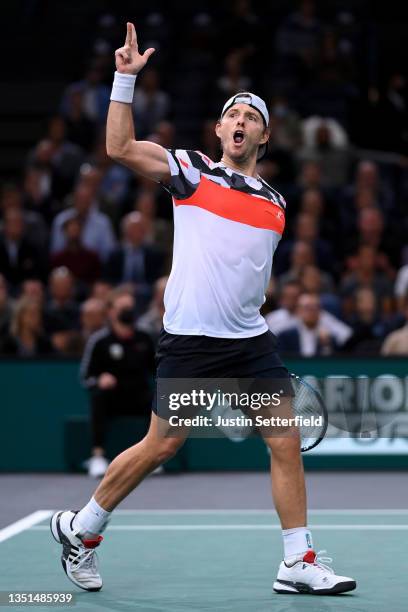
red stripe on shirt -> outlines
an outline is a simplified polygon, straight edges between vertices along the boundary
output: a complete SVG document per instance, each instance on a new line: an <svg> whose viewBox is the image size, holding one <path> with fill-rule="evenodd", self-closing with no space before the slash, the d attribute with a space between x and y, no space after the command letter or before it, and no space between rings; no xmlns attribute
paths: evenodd
<svg viewBox="0 0 408 612"><path fill-rule="evenodd" d="M174 202L176 206L186 205L199 207L224 218L247 225L259 228L272 230L282 235L285 224L285 216L283 210L277 205L262 198L250 195L231 188L224 187L202 176L199 185L193 195L186 199L180 199L174 198Z"/></svg>

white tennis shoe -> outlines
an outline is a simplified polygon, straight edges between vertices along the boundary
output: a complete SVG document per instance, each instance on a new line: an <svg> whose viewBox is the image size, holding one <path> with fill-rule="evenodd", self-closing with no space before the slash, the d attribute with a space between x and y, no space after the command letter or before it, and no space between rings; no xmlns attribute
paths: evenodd
<svg viewBox="0 0 408 612"><path fill-rule="evenodd" d="M69 511L60 511L53 515L50 522L50 526L51 532L55 540L63 546L61 560L63 568L68 578L79 587L88 591L99 591L102 587L102 580L98 568L98 560L95 549L104 538L100 535L95 539L83 539L79 537L78 530L74 530L72 526L74 518L77 512Z"/></svg>
<svg viewBox="0 0 408 612"><path fill-rule="evenodd" d="M352 578L336 575L331 567L324 563L332 563L331 557L321 557L320 554L327 551L319 551L317 554L311 550L306 553L307 554L296 556L289 566L287 561L282 561L279 568L277 578L273 586L274 591L281 594L297 594L330 595L347 592L356 589L356 581Z"/></svg>

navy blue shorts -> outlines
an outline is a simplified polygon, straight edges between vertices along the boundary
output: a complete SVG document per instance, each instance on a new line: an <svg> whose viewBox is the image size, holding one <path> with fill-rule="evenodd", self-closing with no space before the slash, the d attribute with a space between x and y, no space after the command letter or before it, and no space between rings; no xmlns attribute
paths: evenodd
<svg viewBox="0 0 408 612"><path fill-rule="evenodd" d="M277 342L275 336L269 331L254 337L239 339L227 339L204 336L182 335L169 334L162 328L156 353L157 379L164 378L195 379L199 378L212 379L218 378L261 379L268 379L268 390L273 392L270 386L270 381L275 379L278 391L283 387L285 395L293 395L289 372L281 360L276 349ZM153 404L153 410L157 413L155 397Z"/></svg>

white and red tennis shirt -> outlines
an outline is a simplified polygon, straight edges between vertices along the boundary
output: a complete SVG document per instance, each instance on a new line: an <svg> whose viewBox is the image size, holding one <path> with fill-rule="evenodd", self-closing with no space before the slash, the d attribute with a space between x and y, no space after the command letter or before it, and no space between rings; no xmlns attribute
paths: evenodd
<svg viewBox="0 0 408 612"><path fill-rule="evenodd" d="M167 150L171 176L169 184L164 186L173 196L174 224L174 240L172 269L165 293L164 328L168 333L186 335L203 335L222 338L244 338L259 335L267 331L268 327L259 311L265 299L265 293L271 274L273 256L284 229L285 221L285 199L260 178L249 177L227 167L222 162L215 163L198 151L177 150Z"/></svg>

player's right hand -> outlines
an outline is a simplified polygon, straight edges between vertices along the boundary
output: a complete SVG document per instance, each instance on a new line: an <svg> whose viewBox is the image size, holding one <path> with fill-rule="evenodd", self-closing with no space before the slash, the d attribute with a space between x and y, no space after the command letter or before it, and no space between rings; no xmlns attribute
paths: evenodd
<svg viewBox="0 0 408 612"><path fill-rule="evenodd" d="M119 73L136 75L146 64L150 56L154 53L155 49L151 48L147 49L144 54L140 54L138 48L136 32L133 23L127 22L127 33L124 46L116 50L115 55L116 68Z"/></svg>

